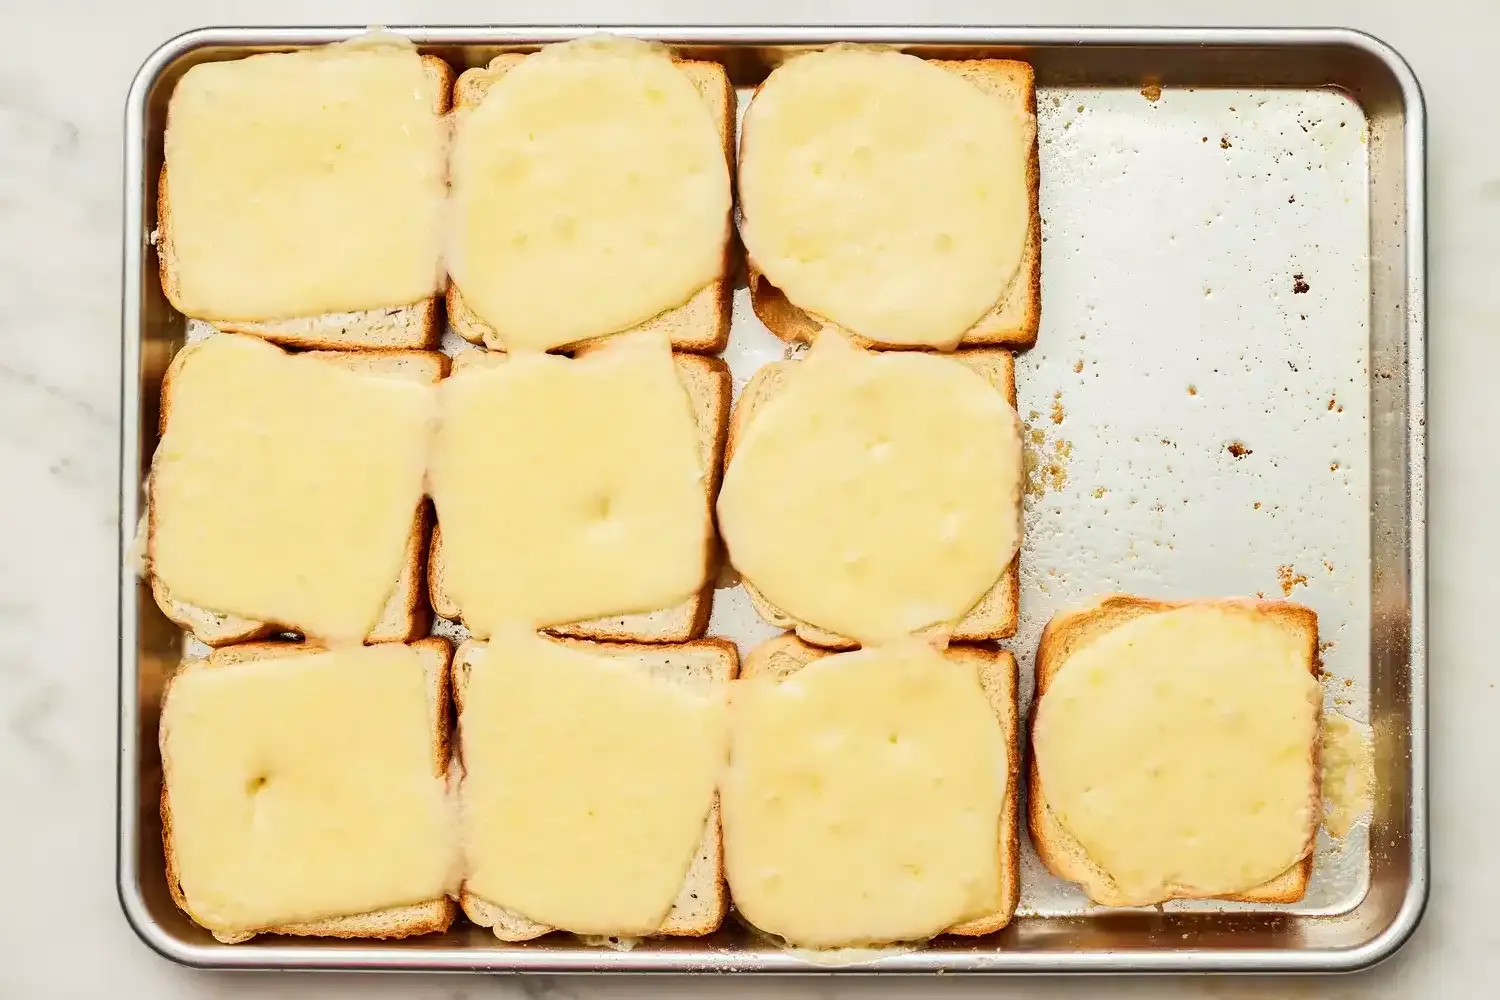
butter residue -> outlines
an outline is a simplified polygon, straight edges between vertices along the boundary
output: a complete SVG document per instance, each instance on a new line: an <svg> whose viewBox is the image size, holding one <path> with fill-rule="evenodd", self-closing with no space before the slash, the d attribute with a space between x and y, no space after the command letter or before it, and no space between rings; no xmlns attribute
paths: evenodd
<svg viewBox="0 0 1500 1000"><path fill-rule="evenodd" d="M1324 826L1331 838L1343 840L1358 821L1368 815L1372 809L1373 759L1370 728L1338 713L1326 713L1323 720L1321 757L1323 773L1322 786L1324 801Z"/></svg>
<svg viewBox="0 0 1500 1000"><path fill-rule="evenodd" d="M848 947L825 949L812 949L786 946L784 950L787 954L799 960L811 964L829 967L844 967L867 964L889 957L911 953L924 948L927 942L911 942L901 944L876 947Z"/></svg>

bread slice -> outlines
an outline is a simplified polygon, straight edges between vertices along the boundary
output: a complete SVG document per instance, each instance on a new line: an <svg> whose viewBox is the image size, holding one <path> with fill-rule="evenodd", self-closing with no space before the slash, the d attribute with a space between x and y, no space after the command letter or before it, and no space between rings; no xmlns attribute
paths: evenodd
<svg viewBox="0 0 1500 1000"><path fill-rule="evenodd" d="M710 542L705 553L705 584L699 592L675 607L650 612L615 615L550 628L545 631L556 636L613 642L682 643L702 636L707 628L713 592L712 562L715 546ZM700 432L700 452L705 471L705 516L712 527L712 510L723 468L723 456L728 429L731 386L729 369L722 359L674 352L679 378L689 395ZM442 553L441 524L432 530L428 567L428 587L431 606L439 617L456 621L462 619L462 610L447 591ZM506 355L499 352L465 351L454 359L454 371L461 371L471 365L502 364Z"/></svg>
<svg viewBox="0 0 1500 1000"><path fill-rule="evenodd" d="M1316 613L1292 602L1239 599L1192 601L1164 601L1125 595L1104 596L1093 606L1055 615L1042 631L1035 663L1035 693L1032 712L1070 656L1101 636L1135 618L1197 604L1242 607L1273 619L1281 628L1305 638L1307 667L1314 674L1318 669ZM1028 768L1028 826L1033 844L1044 865L1058 877L1081 884L1091 900L1104 905L1122 905L1112 879L1087 854L1082 844L1065 828L1048 807L1034 750ZM1303 898L1312 873L1312 838L1308 839L1308 854L1284 873L1263 884L1240 893L1211 898L1254 903L1291 903ZM1318 769L1313 767L1314 786L1309 792L1316 803L1320 796ZM1169 898L1203 898L1188 892L1174 892ZM1308 753L1316 754L1318 741L1315 736Z"/></svg>
<svg viewBox="0 0 1500 1000"><path fill-rule="evenodd" d="M982 646L953 645L946 648L945 657L954 662L973 664L978 672L980 683L1000 723L1007 754L1007 795L1002 810L997 844L1000 872L1000 905L993 913L976 917L947 928L943 933L969 937L987 935L1003 929L1012 920L1019 898L1019 824L1021 769L1019 740L1018 673L1015 657L1008 651ZM750 651L742 664L741 677L767 676L781 679L834 652L808 644L789 633L769 640Z"/></svg>
<svg viewBox="0 0 1500 1000"><path fill-rule="evenodd" d="M1012 637L1019 623L1019 551L1000 578L955 627L950 638L956 642L977 642ZM799 361L787 360L763 365L745 386L733 410L725 451L725 464L731 461L737 442L758 408L784 390ZM793 631L805 642L831 649L852 649L858 645L854 640L798 620L766 599L748 580L742 580L745 590L758 614L767 622L779 628ZM949 356L983 376L1002 393L1013 410L1017 401L1014 358L1010 351L1000 349L959 350Z"/></svg>
<svg viewBox="0 0 1500 1000"><path fill-rule="evenodd" d="M1039 211L1039 161L1034 127L1025 175L1030 199L1030 218L1024 250L1017 272L1000 300L963 335L959 347L1002 346L1021 350L1035 344L1041 316L1041 223ZM973 60L931 60L932 64L961 76L986 93L1022 107L1029 120L1035 123L1036 101L1034 70L1030 63L1011 60L981 59ZM789 342L810 342L825 323L788 300L747 257L747 273L753 311L765 326L778 337ZM845 330L854 342L867 347L896 346L881 344ZM741 136L741 144L753 141L753 133Z"/></svg>
<svg viewBox="0 0 1500 1000"><path fill-rule="evenodd" d="M436 294L410 305L261 321L213 321L218 330L257 336L286 346L340 350L436 349L444 326L439 304L441 295ZM161 286L169 302L182 313L178 279L176 250L172 237L168 171L163 164L158 180L156 245ZM436 56L422 55L423 68L434 79L436 98L434 110L439 116L448 112L454 75L451 66Z"/></svg>
<svg viewBox="0 0 1500 1000"><path fill-rule="evenodd" d="M457 915L456 901L446 896L438 899L359 914L344 915L307 922L271 926L240 934L214 934L223 943L240 943L260 934L346 938L399 938L446 931ZM452 646L444 638L428 637L411 644L422 653L429 689L429 704L432 714L432 745L434 774L447 779L452 755L450 712ZM326 651L318 644L269 642L243 644L215 651L205 658L185 661L163 691L163 700L177 677L190 670L217 669L257 660L283 658ZM172 763L163 749L162 757L163 775L160 806L167 887L176 906L191 917L182 888L172 837L172 816L168 791Z"/></svg>
<svg viewBox="0 0 1500 1000"><path fill-rule="evenodd" d="M430 622L430 610L423 596L428 537L433 521L431 503L424 499L415 510L402 570L378 622L366 638L367 643L410 641L427 632ZM295 631L277 623L263 622L206 609L175 599L161 579L151 574L152 593L163 614L201 642L216 647L265 637L283 631ZM435 385L449 370L449 359L438 351L392 351L357 352L315 351L306 354L353 371L407 378ZM159 429L164 434L169 419L174 376L188 354L180 351L164 376L161 391ZM149 568L155 533L155 508L148 503L147 564Z"/></svg>
<svg viewBox="0 0 1500 1000"><path fill-rule="evenodd" d="M719 801L716 796L707 818L701 842L674 903L654 936L669 937L701 937L715 932L728 912L729 898L725 875ZM652 675L701 690L728 683L739 674L739 657L735 644L725 639L709 638L689 642L652 646L560 639L564 644L593 653L625 657L646 657ZM459 903L467 917L478 926L487 927L503 942L531 941L556 929L473 894L464 889L460 892ZM455 654L453 693L460 717L473 654L486 644L471 639L461 644ZM459 745L462 756L462 728L460 724Z"/></svg>
<svg viewBox="0 0 1500 1000"><path fill-rule="evenodd" d="M668 310L635 327L633 331L666 332L675 350L714 354L725 348L729 336L733 288L733 249L735 242L727 229L721 278L699 290L686 303ZM723 65L703 60L679 60L677 65L689 77L710 108L722 140L726 161L733 171L736 95ZM453 90L453 105L459 113L479 105L490 87L527 56L523 53L504 53L495 57L486 67L469 69L459 76ZM446 297L448 320L454 331L468 341L497 350L504 349L495 330L466 305L457 283L450 282ZM596 338L571 347L582 347L603 338Z"/></svg>

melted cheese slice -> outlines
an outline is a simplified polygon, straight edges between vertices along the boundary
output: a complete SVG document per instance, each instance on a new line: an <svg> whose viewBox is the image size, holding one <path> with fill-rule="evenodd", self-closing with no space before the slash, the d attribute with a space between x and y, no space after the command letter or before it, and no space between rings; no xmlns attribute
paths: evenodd
<svg viewBox="0 0 1500 1000"><path fill-rule="evenodd" d="M161 737L173 846L183 893L193 918L219 933L241 932L428 901L445 895L455 868L456 835L436 754L433 685L419 650L396 644L228 664L187 667L171 684L162 712Z"/></svg>
<svg viewBox="0 0 1500 1000"><path fill-rule="evenodd" d="M751 923L800 947L829 948L928 938L963 920L995 910L999 904L999 819L1007 791L1007 754L1000 725L971 664L948 660L925 644L911 641L822 658L781 681L769 674L736 682L733 698L733 745L730 773L723 790L727 874L736 906Z"/></svg>
<svg viewBox="0 0 1500 1000"><path fill-rule="evenodd" d="M999 301L1020 265L1031 215L1026 166L1035 129L1020 100L1004 101L935 63L895 52L839 48L792 59L769 75L750 104L743 119L739 169L742 239L755 266L796 305L876 342L950 348Z"/></svg>
<svg viewBox="0 0 1500 1000"><path fill-rule="evenodd" d="M1357 822L1371 813L1373 802L1373 753L1370 728L1338 713L1329 713L1323 717L1321 752L1322 781L1321 786L1324 798L1324 826L1330 837L1340 841L1347 837Z"/></svg>
<svg viewBox="0 0 1500 1000"><path fill-rule="evenodd" d="M511 350L544 350L627 329L681 304L722 274L731 198L724 147L707 101L665 51L634 40L593 38L548 47L503 71L476 109L462 113L452 165L457 228L451 266L466 303L496 331L496 346Z"/></svg>
<svg viewBox="0 0 1500 1000"><path fill-rule="evenodd" d="M441 278L442 217L446 190L446 133L438 108L440 82L410 46L365 44L261 55L195 66L186 73L173 92L165 141L170 239L180 306L188 315L213 320L261 320L403 305L432 296Z"/></svg>
<svg viewBox="0 0 1500 1000"><path fill-rule="evenodd" d="M800 620L867 643L908 635L931 625L957 622L997 582L1019 547L1020 532L1021 445L1018 419L1002 395L982 376L951 358L915 353L868 354L826 331L805 361L798 364L785 389L754 412L726 472L718 504L719 524L734 567L770 601Z"/></svg>
<svg viewBox="0 0 1500 1000"><path fill-rule="evenodd" d="M544 626L672 607L700 590L706 576L709 524L697 425L664 336L630 335L576 360L544 354L518 355L503 363L461 371L442 383L443 416L429 475L442 530L444 583L471 630L483 637L505 622Z"/></svg>
<svg viewBox="0 0 1500 1000"><path fill-rule="evenodd" d="M1175 886L1204 897L1239 893L1280 875L1305 855L1317 823L1315 753L1322 690L1309 670L1308 638L1267 616L1213 606L1192 606L1135 618L1070 654L1039 702L1033 733L1034 749L1048 808L1119 888L1122 905L1142 905L1168 898Z"/></svg>
<svg viewBox="0 0 1500 1000"><path fill-rule="evenodd" d="M460 722L465 775L461 788L461 811L468 864L467 891L544 924L584 934L647 935L660 925L679 891L700 841L727 750L727 722L722 687L686 684L637 658L595 654L506 628L471 656L467 678L459 678Z"/></svg>
<svg viewBox="0 0 1500 1000"><path fill-rule="evenodd" d="M221 333L191 346L171 378L167 427L154 460L151 481L152 530L151 567L174 598L216 612L276 623L327 641L361 641L378 620L401 569L416 508L423 496L423 476L435 409L432 388L404 379L356 373L313 356L292 356L256 338Z"/></svg>

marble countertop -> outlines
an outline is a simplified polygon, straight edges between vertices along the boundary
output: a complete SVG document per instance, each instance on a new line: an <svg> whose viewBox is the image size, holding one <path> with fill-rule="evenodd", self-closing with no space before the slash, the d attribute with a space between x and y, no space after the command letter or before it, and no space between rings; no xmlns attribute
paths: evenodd
<svg viewBox="0 0 1500 1000"><path fill-rule="evenodd" d="M1491 971L1500 937L1500 853L1494 850L1500 806L1483 769L1500 754L1499 706L1489 627L1500 608L1500 534L1491 515L1500 477L1488 443L1500 432L1500 402L1492 374L1500 365L1500 135L1490 94L1500 6L1478 0L1228 0L1213 6L1184 0L1054 0L1050 3L761 0L748 6L701 2L418 3L413 0L152 0L128 5L95 0L56 0L7 7L8 52L0 63L0 437L0 519L12 532L0 573L0 804L0 998L395 997L446 1000L474 997L750 996L771 988L784 997L879 995L908 998L944 995L1182 997L1475 997L1496 995ZM126 926L114 894L115 544L119 342L122 109L127 83L144 57L171 34L208 24L480 22L502 15L512 21L746 22L1121 23L1127 11L1137 23L1340 24L1371 30L1404 52L1424 85L1430 118L1430 603L1432 895L1425 923L1399 956L1370 973L1331 979L1048 980L804 979L775 982L211 974L176 968L147 950Z"/></svg>

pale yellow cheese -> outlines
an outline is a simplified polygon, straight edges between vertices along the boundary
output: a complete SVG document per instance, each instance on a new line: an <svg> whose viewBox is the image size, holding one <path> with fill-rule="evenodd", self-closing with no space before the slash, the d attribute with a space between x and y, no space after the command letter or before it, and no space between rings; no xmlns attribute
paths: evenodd
<svg viewBox="0 0 1500 1000"><path fill-rule="evenodd" d="M1008 787L1007 754L1000 725L972 664L948 660L925 644L911 641L826 657L779 681L770 674L735 682L731 766L722 793L727 874L735 904L749 922L800 947L832 948L928 938L961 921L996 910L999 905L999 822Z"/></svg>
<svg viewBox="0 0 1500 1000"><path fill-rule="evenodd" d="M1373 805L1373 759L1370 728L1336 712L1323 717L1321 753L1322 789L1324 800L1324 826L1330 837L1341 840L1347 836L1358 821L1368 816Z"/></svg>
<svg viewBox="0 0 1500 1000"><path fill-rule="evenodd" d="M774 71L757 92L743 118L739 170L742 237L753 264L795 305L880 343L952 347L1003 295L1020 264L1030 219L1027 167L1035 126L1020 101L1008 103L930 62L904 54L845 47L796 57Z"/></svg>
<svg viewBox="0 0 1500 1000"><path fill-rule="evenodd" d="M586 652L507 627L471 656L467 678L459 679L460 727L465 774L461 787L461 815L468 870L466 891L544 924L585 934L646 935L659 927L681 887L701 837L727 750L727 721L722 688L685 685L655 673L641 659Z"/></svg>
<svg viewBox="0 0 1500 1000"><path fill-rule="evenodd" d="M175 599L216 612L276 623L328 641L361 641L377 621L399 575L422 487L436 404L432 388L406 379L356 373L313 357L290 355L256 338L221 333L191 346L172 376L167 427L153 462L151 569Z"/></svg>
<svg viewBox="0 0 1500 1000"><path fill-rule="evenodd" d="M471 368L453 375L441 385L443 415L430 470L430 484L442 531L445 586L474 634L484 636L506 621L544 627L607 615L652 611L679 604L701 588L706 577L709 523L697 424L664 335L624 336L577 360L542 354L518 355L498 365Z"/></svg>
<svg viewBox="0 0 1500 1000"><path fill-rule="evenodd" d="M722 274L731 200L729 175L720 134L707 102L666 51L628 38L590 38L547 47L505 71L490 87L479 106L461 115L452 165L456 234L449 264L466 303L497 332L493 346L513 350L544 350L627 329L680 304Z"/></svg>
<svg viewBox="0 0 1500 1000"><path fill-rule="evenodd" d="M867 643L958 621L997 582L1019 547L1020 532L1021 448L1018 419L1004 397L983 377L953 359L928 354L863 352L826 331L782 392L755 411L730 460L718 502L719 525L734 567L769 600L795 618Z"/></svg>
<svg viewBox="0 0 1500 1000"><path fill-rule="evenodd" d="M261 320L404 305L432 296L440 283L446 172L446 130L437 110L439 79L426 71L416 50L387 41L198 64L185 74L173 92L165 141L170 237L179 306L189 315L212 320Z"/></svg>
<svg viewBox="0 0 1500 1000"><path fill-rule="evenodd" d="M421 652L401 644L383 645L217 666L189 665L172 682L162 711L161 740L174 855L186 905L196 920L219 933L232 933L412 904L443 897L456 869L456 832L435 747L437 706Z"/></svg>
<svg viewBox="0 0 1500 1000"><path fill-rule="evenodd" d="M1033 730L1035 757L1048 808L1118 887L1121 905L1141 905L1166 899L1175 888L1206 896L1234 894L1255 887L1285 872L1307 853L1315 827L1316 743L1322 690L1309 670L1307 639L1264 613L1201 604L1138 617L1111 630L1068 657L1039 703Z"/></svg>

